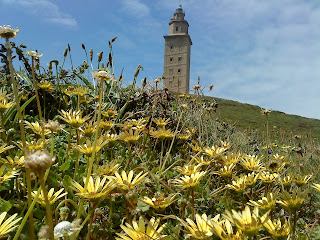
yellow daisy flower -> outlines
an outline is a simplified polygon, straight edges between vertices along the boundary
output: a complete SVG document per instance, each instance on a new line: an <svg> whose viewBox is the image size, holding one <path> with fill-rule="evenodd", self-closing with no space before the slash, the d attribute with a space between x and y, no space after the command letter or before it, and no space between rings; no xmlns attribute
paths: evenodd
<svg viewBox="0 0 320 240"><path fill-rule="evenodd" d="M166 238L166 235L162 235L161 231L162 232L166 225L166 223L160 226L160 219L151 218L150 221L145 222L144 218L140 215L139 221L134 220L133 219L132 224L126 223L125 225L121 224L120 226L125 233L126 234L120 233L116 233L119 237L115 238L118 240L161 240Z"/></svg>
<svg viewBox="0 0 320 240"><path fill-rule="evenodd" d="M48 193L48 200L51 206L52 205L58 200L58 199L63 197L67 195L67 192L62 193L64 189L64 188L61 189L55 193L54 192L54 188L51 188ZM41 191L38 198L37 202L40 204L44 206L46 205L45 200L42 189ZM37 195L37 191L32 191L31 194L33 198Z"/></svg>
<svg viewBox="0 0 320 240"><path fill-rule="evenodd" d="M150 198L146 196L142 199L141 200L153 208L157 210L162 210L166 208L170 205L175 201L176 194L172 194L165 198L164 195L165 194L158 194L156 197L152 198Z"/></svg>
<svg viewBox="0 0 320 240"><path fill-rule="evenodd" d="M130 190L134 189L137 185L144 181L146 176L149 173L145 173L141 172L133 178L134 173L132 169L127 176L126 171L122 171L121 176L120 175L118 172L115 172L115 177L119 185L118 187L124 190Z"/></svg>
<svg viewBox="0 0 320 240"><path fill-rule="evenodd" d="M265 220L267 215L270 213L268 211L263 217L259 217L259 210L256 206L253 211L254 212L251 212L249 206L246 206L242 213L239 213L234 210L231 210L231 212L227 210L225 216L225 218L229 220L231 222L240 230L245 234L250 237L254 236L262 226L263 224L263 220Z"/></svg>
<svg viewBox="0 0 320 240"><path fill-rule="evenodd" d="M86 191L85 190L80 184L74 181L72 183L78 193L76 194L83 197L85 197L83 198L94 200L99 198L104 197L108 194L115 188L117 187L117 182L112 179L107 182L108 177L107 179L106 175L102 180L99 176L94 180L92 176L90 176L88 183L88 185ZM86 179L84 176L83 180L84 184L86 183Z"/></svg>
<svg viewBox="0 0 320 240"><path fill-rule="evenodd" d="M199 184L199 183L203 176L204 177L207 172L206 171L203 171L192 174L189 176L183 176L179 179L175 179L173 182L178 186L185 188L190 188L194 187Z"/></svg>
<svg viewBox="0 0 320 240"><path fill-rule="evenodd" d="M0 214L0 238L4 238L7 234L15 230L18 226L19 225L15 225L22 219L21 217L16 219L15 219L18 214L17 213L8 218L7 220L3 222L4 219L7 213L8 212L4 212Z"/></svg>
<svg viewBox="0 0 320 240"><path fill-rule="evenodd" d="M61 110L60 114L61 114L60 118L66 122L70 124L70 126L76 128L81 127L79 126L90 118L89 116L82 117L81 115L82 115L80 111L75 111L71 110L67 111Z"/></svg>

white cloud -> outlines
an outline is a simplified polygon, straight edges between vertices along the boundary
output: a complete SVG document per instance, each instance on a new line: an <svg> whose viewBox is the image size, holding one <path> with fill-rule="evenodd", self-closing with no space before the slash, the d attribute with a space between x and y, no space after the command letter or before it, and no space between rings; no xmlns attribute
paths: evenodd
<svg viewBox="0 0 320 240"><path fill-rule="evenodd" d="M123 11L127 12L125 13L131 15L132 15L136 17L141 18L148 16L149 16L150 12L150 11L149 7L140 0L122 0L123 6Z"/></svg>
<svg viewBox="0 0 320 240"><path fill-rule="evenodd" d="M52 2L48 0L4 0L2 1L6 4L10 4L21 7L24 10L33 15L38 16L44 20L45 21L49 22L70 27L76 27L77 25L77 21L70 15L61 11L59 7L55 4Z"/></svg>

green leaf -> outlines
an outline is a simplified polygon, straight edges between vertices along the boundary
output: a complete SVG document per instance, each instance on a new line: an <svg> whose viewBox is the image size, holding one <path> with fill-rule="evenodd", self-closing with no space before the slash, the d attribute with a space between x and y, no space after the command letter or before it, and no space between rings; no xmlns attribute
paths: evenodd
<svg viewBox="0 0 320 240"><path fill-rule="evenodd" d="M142 201L138 200L137 207L139 209L143 212L145 212L149 210L150 208L150 206Z"/></svg>
<svg viewBox="0 0 320 240"><path fill-rule="evenodd" d="M68 169L69 169L70 165L70 164L69 160L68 162L66 162L59 167L60 169L60 170L64 171Z"/></svg>
<svg viewBox="0 0 320 240"><path fill-rule="evenodd" d="M34 96L32 97L21 106L21 112L23 112L28 105L33 101L33 98L34 100L36 96ZM15 117L13 122L16 123L18 118L18 112Z"/></svg>
<svg viewBox="0 0 320 240"><path fill-rule="evenodd" d="M14 200L4 201L5 200L1 199L3 201L0 206L0 212L8 212L12 207L14 203Z"/></svg>
<svg viewBox="0 0 320 240"><path fill-rule="evenodd" d="M68 189L72 187L72 179L69 175L65 175L63 179L63 185L65 189Z"/></svg>
<svg viewBox="0 0 320 240"><path fill-rule="evenodd" d="M86 78L82 76L77 73L74 73L81 81L87 85L87 88L88 86L91 90L95 90L94 89L92 85Z"/></svg>

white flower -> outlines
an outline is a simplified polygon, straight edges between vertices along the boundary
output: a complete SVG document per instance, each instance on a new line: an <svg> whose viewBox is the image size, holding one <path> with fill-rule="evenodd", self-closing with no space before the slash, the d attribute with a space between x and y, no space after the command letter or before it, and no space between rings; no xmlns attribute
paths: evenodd
<svg viewBox="0 0 320 240"><path fill-rule="evenodd" d="M5 26L4 24L4 26L0 26L0 37L3 38L14 38L17 34L19 32L19 28L15 29L12 29L10 25Z"/></svg>
<svg viewBox="0 0 320 240"><path fill-rule="evenodd" d="M35 51L29 50L30 51L25 51L25 54L32 57L37 58L38 58L43 56L43 53L39 54L39 53Z"/></svg>
<svg viewBox="0 0 320 240"><path fill-rule="evenodd" d="M105 81L113 80L113 76L108 73L107 71L102 71L102 70L100 71L96 71L92 73L93 77L92 75L93 78L98 78L100 80L107 80Z"/></svg>
<svg viewBox="0 0 320 240"><path fill-rule="evenodd" d="M63 221L59 223L54 227L54 236L55 238L59 238L64 236L72 234L71 230L72 228L72 224L68 221Z"/></svg>
<svg viewBox="0 0 320 240"><path fill-rule="evenodd" d="M68 221L63 221L57 224L54 228L54 238L57 239L61 238L62 237L72 237L67 239L73 239L72 235L77 231L81 229L79 226L81 220L80 219L76 219L71 223Z"/></svg>

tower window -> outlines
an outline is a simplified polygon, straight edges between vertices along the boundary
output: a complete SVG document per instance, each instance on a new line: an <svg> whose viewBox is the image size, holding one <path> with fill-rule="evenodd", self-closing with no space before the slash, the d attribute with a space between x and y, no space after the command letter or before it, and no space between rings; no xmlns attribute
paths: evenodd
<svg viewBox="0 0 320 240"><path fill-rule="evenodd" d="M174 62L173 61L173 57L170 57L170 63Z"/></svg>
<svg viewBox="0 0 320 240"><path fill-rule="evenodd" d="M176 32L180 31L179 30L179 27L176 27Z"/></svg>
<svg viewBox="0 0 320 240"><path fill-rule="evenodd" d="M182 57L178 57L178 62L181 62L182 61Z"/></svg>
<svg viewBox="0 0 320 240"><path fill-rule="evenodd" d="M181 69L178 69L178 74L182 73L181 72Z"/></svg>
<svg viewBox="0 0 320 240"><path fill-rule="evenodd" d="M173 51L173 46L170 46L170 50Z"/></svg>

